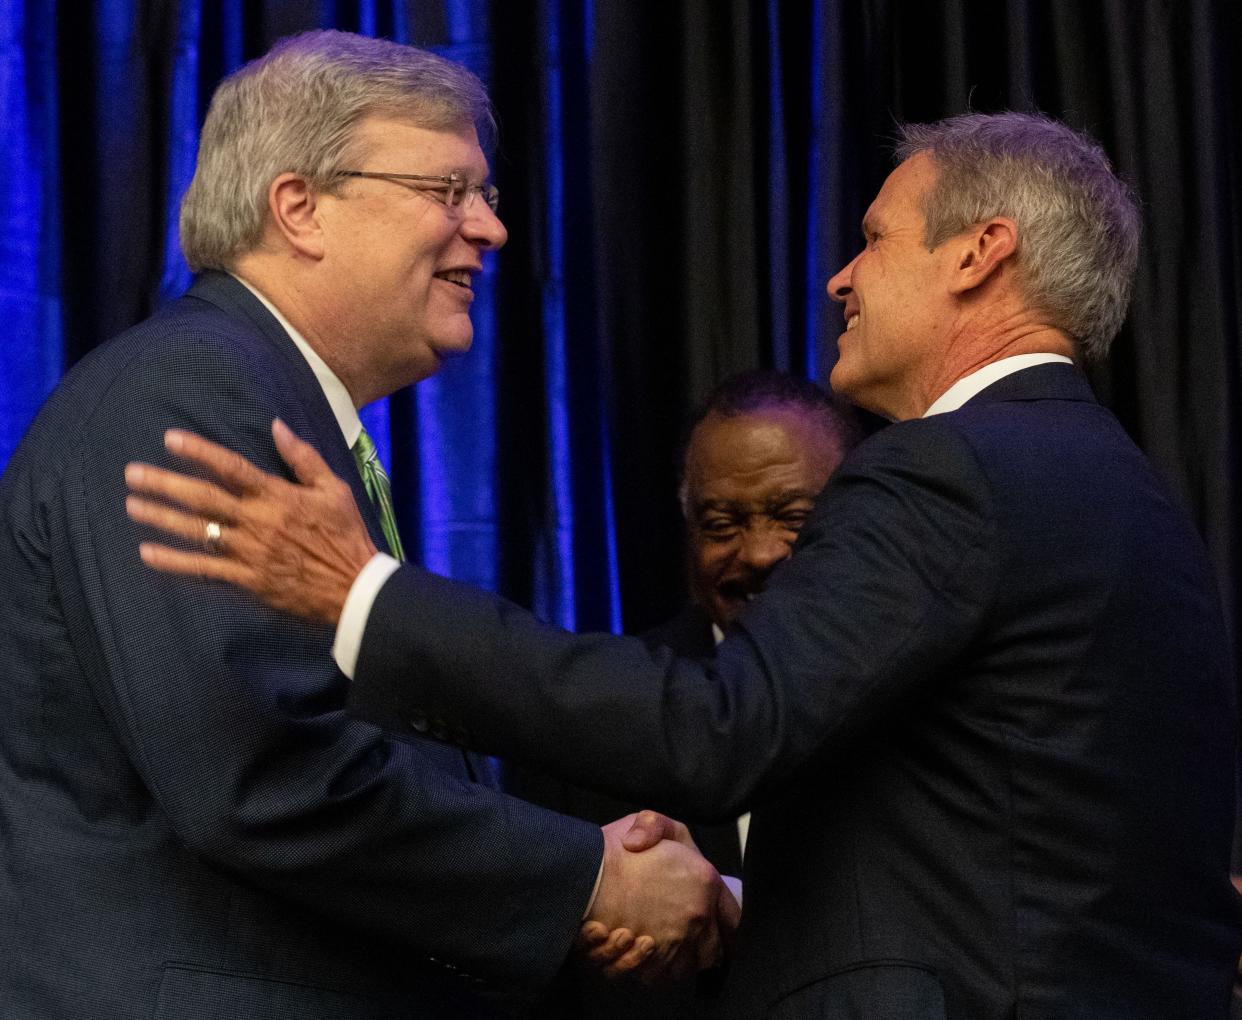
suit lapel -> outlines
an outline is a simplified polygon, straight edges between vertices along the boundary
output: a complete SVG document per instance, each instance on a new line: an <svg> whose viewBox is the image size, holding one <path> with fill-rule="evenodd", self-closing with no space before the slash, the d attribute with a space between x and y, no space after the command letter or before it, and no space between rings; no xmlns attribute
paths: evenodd
<svg viewBox="0 0 1242 1020"><path fill-rule="evenodd" d="M310 365L281 325L252 293L231 275L210 270L198 278L186 296L206 301L231 317L242 320L255 328L286 359L313 434L300 436L314 446L334 473L348 482L372 541L380 549L388 549L378 516L367 494L352 454L346 445L336 418Z"/></svg>
<svg viewBox="0 0 1242 1020"><path fill-rule="evenodd" d="M198 279L186 296L210 303L225 314L250 325L278 350L287 362L311 432L300 437L315 447L333 472L348 483L372 541L378 549L388 549L376 510L367 494L354 458L346 444L336 417L310 365L281 325L247 288L229 274L208 271ZM416 736L411 738L419 745L420 751L448 773L496 788L489 760L454 746Z"/></svg>

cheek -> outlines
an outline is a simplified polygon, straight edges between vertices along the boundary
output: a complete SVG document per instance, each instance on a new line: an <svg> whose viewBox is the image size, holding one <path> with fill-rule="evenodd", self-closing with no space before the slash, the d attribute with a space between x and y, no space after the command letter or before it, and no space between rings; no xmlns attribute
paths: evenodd
<svg viewBox="0 0 1242 1020"><path fill-rule="evenodd" d="M696 579L705 584L715 584L732 554L733 543L708 543L700 544L693 552L693 565Z"/></svg>

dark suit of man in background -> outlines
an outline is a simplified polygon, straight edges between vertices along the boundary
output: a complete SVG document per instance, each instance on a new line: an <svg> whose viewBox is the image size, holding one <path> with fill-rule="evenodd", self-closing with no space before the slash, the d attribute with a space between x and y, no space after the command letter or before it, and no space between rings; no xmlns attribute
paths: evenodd
<svg viewBox="0 0 1242 1020"><path fill-rule="evenodd" d="M484 254L505 242L475 128L491 122L485 92L470 72L424 51L340 33L314 33L288 41L220 86L206 121L195 179L183 205L182 238L191 267L206 270L188 295L82 361L51 397L6 471L2 485L0 659L0 1011L6 1019L390 1018L396 1016L485 1016L547 982L561 965L586 910L606 914L620 893L630 910L665 892L693 915L695 896L718 889L712 868L686 848L663 842L648 855L619 850L619 835L503 797L439 727L397 739L344 713L346 682L331 657L332 629L300 622L226 588L152 574L136 556L136 531L120 510L126 460L159 458L168 425L197 429L276 469L271 420L282 417L346 480L377 546L387 543L350 449L362 432L356 408L429 373L471 344L471 282Z"/></svg>
<svg viewBox="0 0 1242 1020"><path fill-rule="evenodd" d="M832 478L790 557L732 629L711 666L650 652L636 640L555 632L486 594L407 567L392 570L370 609L350 697L353 708L378 719L429 714L470 730L472 743L694 817L755 809L744 872L747 906L727 992L735 1016L996 1020L1225 1018L1240 944L1238 901L1228 879L1236 739L1235 682L1214 582L1195 531L1111 414L1096 403L1075 361L1103 357L1125 314L1140 232L1135 203L1095 143L1044 117L1001 113L904 128L898 164L864 217L865 249L828 283L847 323L831 379L835 390L897 422L859 446ZM242 551L265 568L242 573L224 559L159 557L161 565L235 577L287 608L348 626L341 608L368 556L320 557L298 585L274 583L275 563L302 562L314 545L295 528L268 528ZM316 466L294 497L313 501L324 519L345 522L329 476ZM228 478L228 463L203 450Z"/></svg>

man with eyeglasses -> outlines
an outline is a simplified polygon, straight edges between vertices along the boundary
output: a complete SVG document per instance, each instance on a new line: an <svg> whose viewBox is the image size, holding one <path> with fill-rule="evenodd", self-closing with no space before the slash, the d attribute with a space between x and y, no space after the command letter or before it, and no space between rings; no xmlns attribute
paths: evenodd
<svg viewBox="0 0 1242 1020"><path fill-rule="evenodd" d="M344 714L347 681L336 665L356 658L359 635L296 621L221 586L152 575L135 555L137 534L122 511L125 462L159 459L167 426L194 428L277 470L270 421L278 416L313 444L361 505L374 542L401 557L388 484L355 409L431 374L471 346L472 279L506 238L477 132L492 123L483 86L466 69L415 48L327 31L290 39L219 86L203 129L197 171L181 210L182 247L199 278L187 295L82 361L49 400L3 476L0 540L0 661L0 1013L7 1017L348 1018L505 1015L553 977L584 919L639 934L595 947L602 961L652 960L674 974L712 963L718 954L718 909L735 922L736 905L675 823L654 820L665 840L640 853L622 848L626 820L601 828L505 797L488 784L485 763L456 746L466 736L435 719L407 720L411 733L398 739ZM210 547L228 539L216 521L198 536Z"/></svg>

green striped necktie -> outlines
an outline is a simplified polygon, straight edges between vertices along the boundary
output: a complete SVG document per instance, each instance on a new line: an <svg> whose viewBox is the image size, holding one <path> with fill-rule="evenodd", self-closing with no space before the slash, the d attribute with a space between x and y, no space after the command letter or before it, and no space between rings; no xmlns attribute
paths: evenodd
<svg viewBox="0 0 1242 1020"><path fill-rule="evenodd" d="M398 559L404 561L405 557L396 523L392 499L390 480L379 459L377 449L364 428L352 448L352 452L360 473L368 496L378 512L382 530L391 554Z"/></svg>

